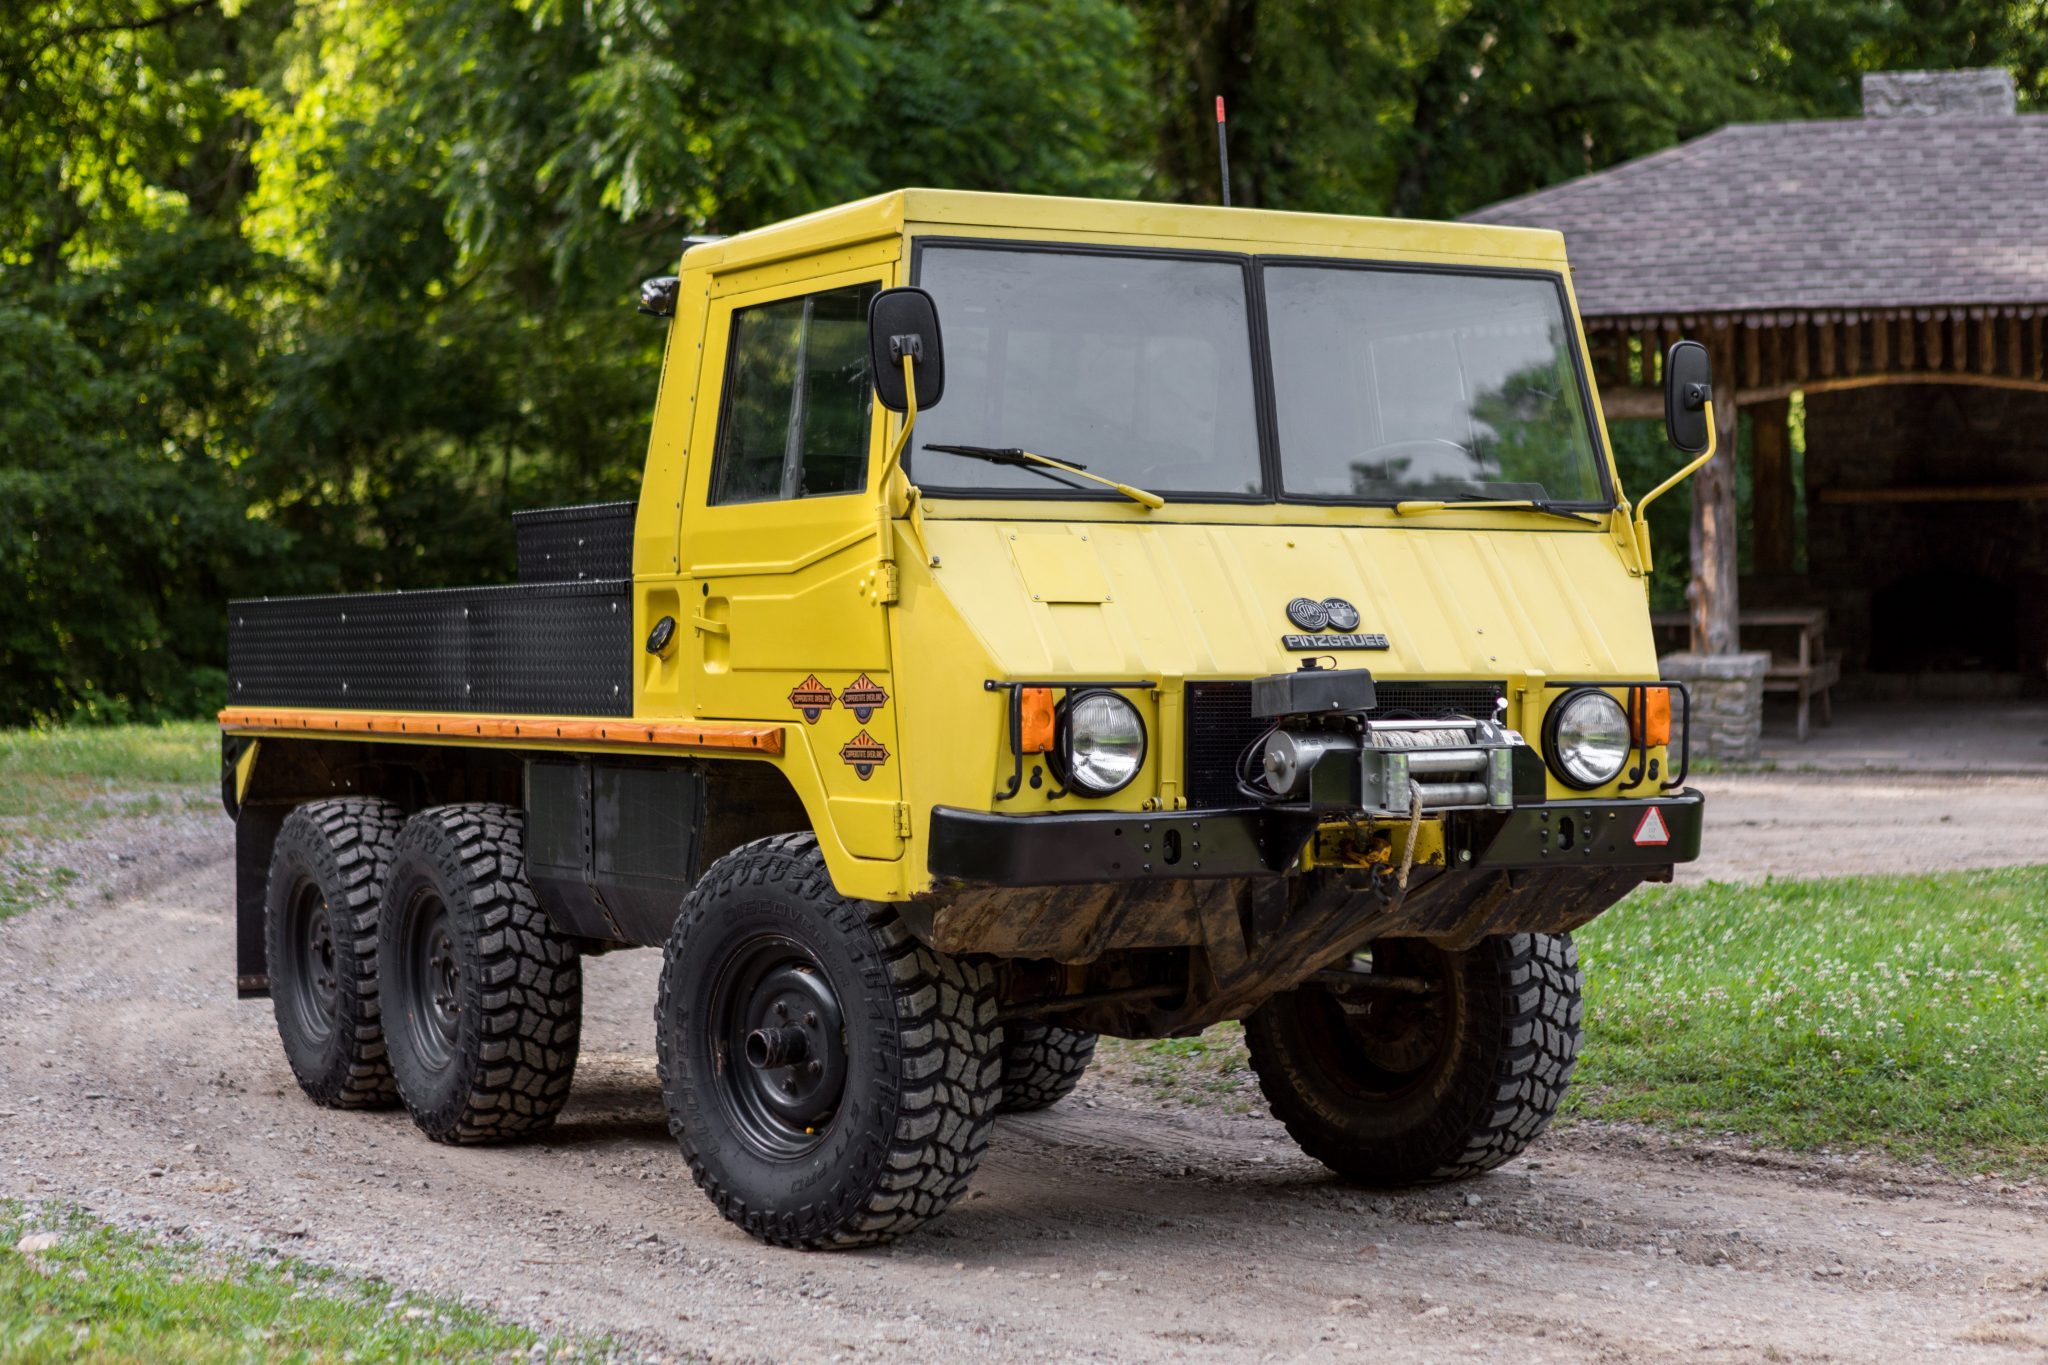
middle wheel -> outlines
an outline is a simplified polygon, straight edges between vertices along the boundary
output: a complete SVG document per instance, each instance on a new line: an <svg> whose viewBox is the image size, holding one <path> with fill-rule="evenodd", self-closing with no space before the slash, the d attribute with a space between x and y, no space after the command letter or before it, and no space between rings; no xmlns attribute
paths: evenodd
<svg viewBox="0 0 2048 1365"><path fill-rule="evenodd" d="M581 1005L580 954L541 911L525 878L522 813L497 804L461 804L427 809L411 818L400 833L380 915L378 951L387 1046L399 1096L421 1130L437 1141L470 1144L516 1137L550 1124L567 1100L579 1049Z"/></svg>
<svg viewBox="0 0 2048 1365"><path fill-rule="evenodd" d="M765 1242L804 1248L856 1246L890 1240L937 1216L963 1192L987 1142L1001 1084L1000 1034L989 969L933 952L916 941L886 905L848 900L835 891L813 836L804 833L756 841L718 860L693 889L667 946L656 1021L660 1068L671 1129L698 1182L726 1218Z"/></svg>

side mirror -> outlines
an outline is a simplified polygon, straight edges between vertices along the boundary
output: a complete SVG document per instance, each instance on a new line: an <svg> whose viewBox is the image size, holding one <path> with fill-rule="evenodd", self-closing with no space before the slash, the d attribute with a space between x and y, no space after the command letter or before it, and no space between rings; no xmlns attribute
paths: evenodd
<svg viewBox="0 0 2048 1365"><path fill-rule="evenodd" d="M1665 415L1669 440L1677 449L1688 454L1697 454L1707 449L1710 437L1705 405L1713 399L1710 356L1705 346L1696 341L1682 340L1669 347L1664 364L1665 392Z"/></svg>
<svg viewBox="0 0 2048 1365"><path fill-rule="evenodd" d="M641 285L638 312L659 317L674 317L679 284L679 277L672 276L648 278Z"/></svg>
<svg viewBox="0 0 2048 1365"><path fill-rule="evenodd" d="M938 317L932 296L920 288L906 286L887 289L876 294L869 307L870 365L878 400L891 411L904 412L911 407L903 362L906 355L913 361L916 406L920 411L938 405L944 389L944 357Z"/></svg>

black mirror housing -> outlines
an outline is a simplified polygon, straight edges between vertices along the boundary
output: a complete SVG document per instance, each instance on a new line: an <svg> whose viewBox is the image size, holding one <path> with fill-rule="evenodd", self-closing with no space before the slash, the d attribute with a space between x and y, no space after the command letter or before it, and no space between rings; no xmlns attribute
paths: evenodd
<svg viewBox="0 0 2048 1365"><path fill-rule="evenodd" d="M1673 446L1687 454L1697 454L1707 449L1710 437L1705 406L1712 399L1711 362L1706 346L1696 341L1682 340L1669 347L1664 363L1665 411L1668 438Z"/></svg>
<svg viewBox="0 0 2048 1365"><path fill-rule="evenodd" d="M870 365L878 400L891 411L904 412L910 406L903 363L906 353L914 360L917 407L922 410L937 406L943 394L945 373L942 341L935 303L927 292L911 285L883 290L875 295L869 307Z"/></svg>
<svg viewBox="0 0 2048 1365"><path fill-rule="evenodd" d="M678 276L663 276L646 279L641 285L638 312L659 317L673 317L675 313L679 282Z"/></svg>

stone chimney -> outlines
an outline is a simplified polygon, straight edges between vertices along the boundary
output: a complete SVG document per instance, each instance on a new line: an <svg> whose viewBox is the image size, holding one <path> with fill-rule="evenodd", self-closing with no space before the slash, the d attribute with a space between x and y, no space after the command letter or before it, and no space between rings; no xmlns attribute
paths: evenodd
<svg viewBox="0 0 2048 1365"><path fill-rule="evenodd" d="M1968 70L1873 72L1862 76L1863 115L1867 118L1940 117L1986 118L2016 115L2015 81L2011 72L2001 67Z"/></svg>

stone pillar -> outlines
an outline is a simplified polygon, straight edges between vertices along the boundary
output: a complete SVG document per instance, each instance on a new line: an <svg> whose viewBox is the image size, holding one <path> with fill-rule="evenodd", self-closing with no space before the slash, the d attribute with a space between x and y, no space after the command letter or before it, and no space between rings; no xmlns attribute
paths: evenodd
<svg viewBox="0 0 2048 1365"><path fill-rule="evenodd" d="M1761 758L1761 731L1764 676L1770 664L1769 652L1710 654L1689 651L1664 656L1659 660L1662 678L1687 684L1691 697L1691 756L1727 762L1755 762Z"/></svg>

